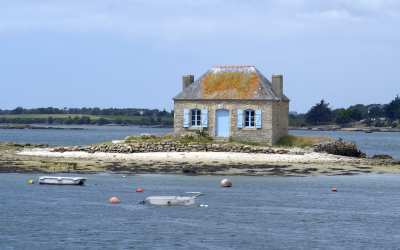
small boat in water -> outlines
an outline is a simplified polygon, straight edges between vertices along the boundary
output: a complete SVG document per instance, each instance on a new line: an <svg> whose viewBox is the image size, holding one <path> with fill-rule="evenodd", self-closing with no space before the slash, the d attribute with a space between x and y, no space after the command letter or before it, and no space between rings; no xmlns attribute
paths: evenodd
<svg viewBox="0 0 400 250"><path fill-rule="evenodd" d="M87 178L85 177L61 177L45 176L41 176L39 179L39 184L58 185L83 185L85 182Z"/></svg>
<svg viewBox="0 0 400 250"><path fill-rule="evenodd" d="M158 205L177 206L189 206L194 205L195 198L199 196L205 195L204 193L194 192L187 192L190 193L200 193L198 194L190 197L176 196L155 196L147 197L146 200L150 202L150 204L154 205Z"/></svg>

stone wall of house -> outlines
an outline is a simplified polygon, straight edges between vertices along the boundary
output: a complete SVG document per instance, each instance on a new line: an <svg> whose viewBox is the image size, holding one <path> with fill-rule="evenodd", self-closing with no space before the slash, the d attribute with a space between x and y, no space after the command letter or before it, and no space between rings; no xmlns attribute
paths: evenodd
<svg viewBox="0 0 400 250"><path fill-rule="evenodd" d="M215 100L174 100L174 134L177 136L186 132L194 132L199 130L201 128L195 127L183 128L183 119L184 109L192 110L193 109L208 109L208 127L202 129L214 137L216 136L216 111L220 109L225 109L229 110L230 128L229 134L233 138L245 141L251 141L265 143L270 145L274 143L283 135L287 133L288 129L288 102L283 102L259 100L231 100L227 101ZM238 128L237 124L238 114L238 109L242 109L243 113L247 109L257 110L262 109L262 128ZM286 124L279 124L282 122ZM279 133L276 135L273 133Z"/></svg>
<svg viewBox="0 0 400 250"><path fill-rule="evenodd" d="M272 107L273 102L269 101L265 101L248 100L237 103L235 103L230 111L231 125L230 135L234 138L245 141L251 141L269 144L272 144ZM237 124L238 116L238 109L243 109L243 122L244 122L244 111L248 109L256 110L261 109L262 115L262 121L261 128L245 128L243 124L243 128L238 128Z"/></svg>
<svg viewBox="0 0 400 250"><path fill-rule="evenodd" d="M274 102L273 112L272 125L273 133L272 144L274 144L279 141L281 137L288 134L289 120L289 102L287 101L280 101L278 102Z"/></svg>

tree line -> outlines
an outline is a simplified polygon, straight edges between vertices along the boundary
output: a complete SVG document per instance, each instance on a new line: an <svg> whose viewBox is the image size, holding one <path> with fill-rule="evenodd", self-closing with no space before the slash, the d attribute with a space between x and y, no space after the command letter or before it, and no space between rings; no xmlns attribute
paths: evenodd
<svg viewBox="0 0 400 250"><path fill-rule="evenodd" d="M173 117L173 111L169 112L164 109L162 112L157 109L148 109L126 108L109 108L101 109L97 107L93 108L85 108L87 107L79 108L62 108L62 109L50 107L46 108L41 108L25 109L22 107L18 107L12 110L0 110L0 115L9 115L32 114L69 114L92 115L101 115L124 116L146 116L169 117Z"/></svg>
<svg viewBox="0 0 400 250"><path fill-rule="evenodd" d="M161 111L157 109L117 108L109 108L101 109L97 107L93 108L64 108L62 109L50 107L46 108L40 108L26 109L22 107L18 107L12 110L0 110L0 123L23 124L93 124L104 125L108 124L131 125L173 125L173 120L162 120L162 117L174 117L173 109L170 113L164 109ZM25 114L49 114L49 117L45 118L5 117L1 117L1 115L23 115ZM91 119L88 115L119 116L119 118L113 119L109 119L102 117L98 119ZM57 118L50 116L53 114L72 114L66 118ZM140 119L124 119L124 116L138 116L143 117Z"/></svg>
<svg viewBox="0 0 400 250"><path fill-rule="evenodd" d="M323 99L315 105L305 114L296 115L290 114L289 117L289 125L301 127L312 125L324 125L337 124L341 126L347 126L352 123L362 121L367 126L374 126L379 127L386 126L397 127L398 122L394 122L400 119L400 98L398 95L388 104L381 105L379 104L372 104L368 105L358 104L345 109L344 108L338 109L332 109L327 102Z"/></svg>
<svg viewBox="0 0 400 250"><path fill-rule="evenodd" d="M104 125L108 124L129 125L166 125L168 126L173 125L173 120L164 121L159 117L154 116L144 117L139 120L126 120L119 118L114 120L100 117L98 120L92 119L88 116L83 116L81 117L77 116L73 117L71 116L64 118L53 118L51 115L47 118L20 118L22 117L10 118L0 117L0 123L20 124L56 124L61 125L59 124L93 125Z"/></svg>

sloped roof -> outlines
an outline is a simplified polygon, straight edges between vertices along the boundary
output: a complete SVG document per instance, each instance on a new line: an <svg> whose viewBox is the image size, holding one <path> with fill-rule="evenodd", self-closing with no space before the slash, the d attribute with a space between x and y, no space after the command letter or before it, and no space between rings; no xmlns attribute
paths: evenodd
<svg viewBox="0 0 400 250"><path fill-rule="evenodd" d="M248 66L214 66L179 94L173 98L174 100L195 99L243 99L266 100L281 100L273 91L271 87L271 82L256 69L252 64ZM282 100L289 100L284 94Z"/></svg>

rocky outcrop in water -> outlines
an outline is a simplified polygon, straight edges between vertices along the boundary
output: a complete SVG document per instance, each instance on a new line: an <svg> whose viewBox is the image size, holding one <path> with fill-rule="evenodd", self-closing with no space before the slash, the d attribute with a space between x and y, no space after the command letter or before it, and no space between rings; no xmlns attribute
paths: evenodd
<svg viewBox="0 0 400 250"><path fill-rule="evenodd" d="M389 159L393 159L393 157L388 155L375 155L371 158L374 159L383 159L388 160Z"/></svg>
<svg viewBox="0 0 400 250"><path fill-rule="evenodd" d="M41 148L50 146L47 144L42 144L26 143L19 143L7 142L9 143L5 142L0 142L0 147L8 147L6 146L13 147L17 147L15 148L22 147L34 147L34 148L38 147Z"/></svg>
<svg viewBox="0 0 400 250"><path fill-rule="evenodd" d="M337 141L325 143L322 143L318 145L314 146L315 153L316 152L325 152L331 154L345 156L361 158L368 158L368 156L364 153L360 151L357 147L355 142L344 142L340 139Z"/></svg>

